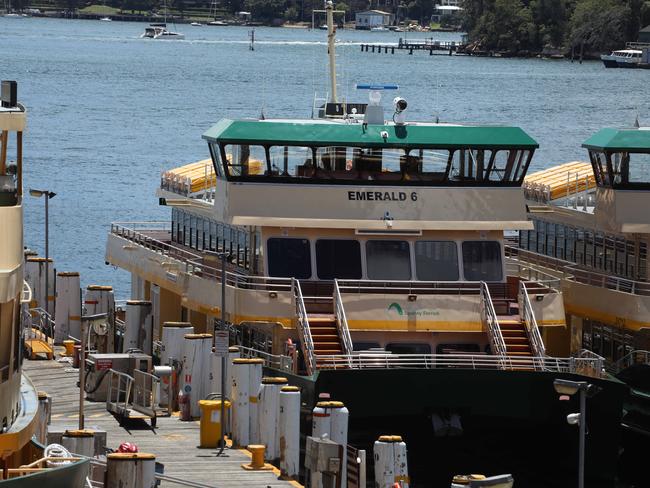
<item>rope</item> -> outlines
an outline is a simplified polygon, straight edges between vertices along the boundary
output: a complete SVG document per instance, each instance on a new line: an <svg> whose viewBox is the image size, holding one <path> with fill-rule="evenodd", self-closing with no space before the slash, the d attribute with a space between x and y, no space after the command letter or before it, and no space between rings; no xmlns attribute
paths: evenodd
<svg viewBox="0 0 650 488"><path fill-rule="evenodd" d="M47 446L44 451L44 456L50 458L48 457L57 458L66 458L73 457L71 453L63 446L59 444L54 443ZM47 463L48 467L52 468L57 467L71 463L71 461L60 461L48 460Z"/></svg>

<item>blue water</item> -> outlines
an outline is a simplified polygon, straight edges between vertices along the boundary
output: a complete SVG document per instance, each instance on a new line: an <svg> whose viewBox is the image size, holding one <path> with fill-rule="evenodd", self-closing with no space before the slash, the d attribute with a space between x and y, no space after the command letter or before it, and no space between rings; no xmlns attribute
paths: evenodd
<svg viewBox="0 0 650 488"><path fill-rule="evenodd" d="M57 193L50 206L51 239L50 250L58 270L80 271L83 284L112 284L120 298L128 298L129 275L104 264L104 246L110 222L167 220L169 210L158 206L155 194L161 170L209 156L200 134L222 117L271 116L310 116L314 92L326 93L326 32L295 29L255 28L255 51L249 51L248 27L174 27L187 35L185 41L155 41L138 39L145 24L32 18L0 18L0 78L19 81L19 98L29 109L29 127L26 136L26 187L47 188ZM340 93L358 101L352 88L355 82L392 82L400 84L400 95L409 101L409 116L412 120L439 117L443 121L519 125L541 144L533 162L533 170L586 156L579 144L602 126L630 126L638 113L642 122L650 120L646 70L607 70L598 62L573 63L561 61L430 56L425 53L372 54L359 51L359 42L396 42L401 34L389 32L341 31L339 36ZM43 253L43 201L26 199L26 244ZM458 40L458 34L434 34L440 40Z"/></svg>

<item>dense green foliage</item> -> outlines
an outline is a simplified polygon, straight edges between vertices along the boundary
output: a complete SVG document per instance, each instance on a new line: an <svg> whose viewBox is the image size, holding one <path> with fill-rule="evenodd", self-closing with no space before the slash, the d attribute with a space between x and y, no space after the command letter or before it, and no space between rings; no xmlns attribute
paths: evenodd
<svg viewBox="0 0 650 488"><path fill-rule="evenodd" d="M469 34L471 40L480 43L482 48L490 50L539 52L546 48L567 49L577 46L583 46L586 51L607 51L622 47L626 41L635 41L640 27L650 24L650 1L644 0L463 0L463 25Z"/></svg>

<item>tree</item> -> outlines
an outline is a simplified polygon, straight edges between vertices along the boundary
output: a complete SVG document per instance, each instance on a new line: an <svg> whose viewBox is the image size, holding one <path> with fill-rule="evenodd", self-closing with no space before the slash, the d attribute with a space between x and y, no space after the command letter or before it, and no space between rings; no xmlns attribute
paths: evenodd
<svg viewBox="0 0 650 488"><path fill-rule="evenodd" d="M475 15L482 12L477 19L465 19L464 24L472 27L469 31L471 39L482 40L484 48L496 50L509 51L513 52L535 48L534 40L535 36L535 28L530 9L522 4L520 0L497 0L490 2L478 0L470 7L470 11Z"/></svg>
<svg viewBox="0 0 650 488"><path fill-rule="evenodd" d="M278 18L282 18L287 5L287 0L245 0L245 7L252 15L256 20L268 21Z"/></svg>
<svg viewBox="0 0 650 488"><path fill-rule="evenodd" d="M584 45L587 50L602 52L607 52L621 47L628 38L632 11L627 5L623 5L615 0L578 0L570 24L570 30L568 38L569 45L574 46Z"/></svg>

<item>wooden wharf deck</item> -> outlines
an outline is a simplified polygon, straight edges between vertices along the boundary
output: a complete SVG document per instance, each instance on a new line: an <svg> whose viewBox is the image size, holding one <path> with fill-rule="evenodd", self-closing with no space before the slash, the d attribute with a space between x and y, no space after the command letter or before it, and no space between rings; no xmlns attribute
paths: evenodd
<svg viewBox="0 0 650 488"><path fill-rule="evenodd" d="M465 45L454 41L442 41L431 38L421 39L407 39L399 38L398 43L387 44L367 43L361 43L361 52L384 53L388 53L395 54L395 50L406 50L411 56L414 51L428 51L430 55L451 55L457 52L463 51Z"/></svg>
<svg viewBox="0 0 650 488"><path fill-rule="evenodd" d="M113 415L106 411L105 402L85 402L85 428L104 430L107 434L107 447L115 449L123 442L135 443L140 451L155 454L157 461L164 464L164 474L189 481L202 483L217 488L275 488L300 487L298 483L279 480L276 471L245 471L240 465L251 462L247 451L229 448L224 451L226 456L216 457L218 449L199 449L199 421L181 422L177 416L158 418L156 429L152 429L148 421L136 419L129 421L128 425L121 426ZM24 360L24 371L38 390L46 391L52 398L52 420L50 428L63 429L67 428L78 429L78 405L79 391L77 386L78 370L71 368L69 364L51 360ZM180 486L175 483L164 481L161 486Z"/></svg>

